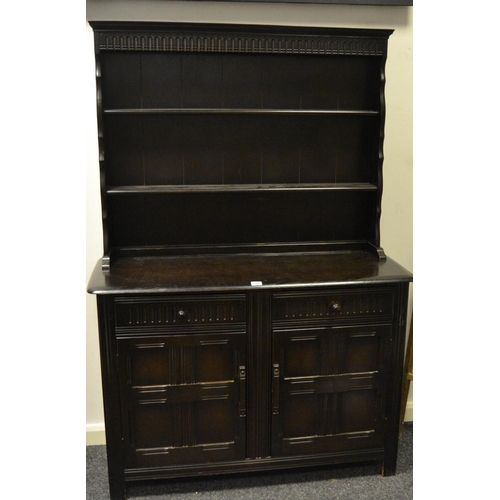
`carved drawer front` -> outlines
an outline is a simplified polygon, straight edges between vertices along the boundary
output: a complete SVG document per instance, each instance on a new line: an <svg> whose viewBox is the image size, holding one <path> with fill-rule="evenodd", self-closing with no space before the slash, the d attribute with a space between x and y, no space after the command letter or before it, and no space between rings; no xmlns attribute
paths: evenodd
<svg viewBox="0 0 500 500"><path fill-rule="evenodd" d="M389 288L365 289L353 290L338 290L315 292L275 293L273 300L273 318L274 322L341 320L355 319L366 317L387 317L392 316L394 308L394 297L393 290Z"/></svg>
<svg viewBox="0 0 500 500"><path fill-rule="evenodd" d="M241 294L236 295L193 296L121 297L115 298L116 325L117 331L124 329L156 328L160 329L182 327L206 327L212 325L244 325L246 321L246 307L245 296Z"/></svg>

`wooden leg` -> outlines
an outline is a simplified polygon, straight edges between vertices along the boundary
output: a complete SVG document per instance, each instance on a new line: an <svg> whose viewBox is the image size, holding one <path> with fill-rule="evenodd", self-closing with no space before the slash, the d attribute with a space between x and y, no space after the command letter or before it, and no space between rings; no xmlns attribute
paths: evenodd
<svg viewBox="0 0 500 500"><path fill-rule="evenodd" d="M109 474L109 484L110 500L126 500L127 496L127 491L125 481L122 474L121 476Z"/></svg>
<svg viewBox="0 0 500 500"><path fill-rule="evenodd" d="M396 472L396 462L394 461L390 463L388 463L385 459L382 465L382 476L386 477L390 476L394 476Z"/></svg>
<svg viewBox="0 0 500 500"><path fill-rule="evenodd" d="M399 436L401 436L403 429L404 418L407 402L410 384L413 380L413 315L412 315L410 328L408 340L407 345L403 376L402 396L401 403L400 423L399 430Z"/></svg>
<svg viewBox="0 0 500 500"><path fill-rule="evenodd" d="M384 455L383 459L381 472L384 477L396 475L397 458L399 441L398 434L398 430L397 426L391 430L388 430L387 432Z"/></svg>
<svg viewBox="0 0 500 500"><path fill-rule="evenodd" d="M382 464L382 476L387 477L396 475L396 462L393 463L386 460L384 460Z"/></svg>
<svg viewBox="0 0 500 500"><path fill-rule="evenodd" d="M114 331L110 325L109 312L113 306L113 298L100 295L97 299L98 311L101 366L106 367L102 372L102 383L104 398L105 425L109 488L111 500L126 500L126 490L123 459L123 448L121 431L119 389L116 340L114 336Z"/></svg>

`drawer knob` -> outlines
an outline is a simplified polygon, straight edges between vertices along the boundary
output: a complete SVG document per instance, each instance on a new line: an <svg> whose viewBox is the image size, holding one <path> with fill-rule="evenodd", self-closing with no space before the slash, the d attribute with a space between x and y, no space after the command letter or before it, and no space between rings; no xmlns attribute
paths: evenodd
<svg viewBox="0 0 500 500"><path fill-rule="evenodd" d="M179 318L182 318L186 317L187 314L185 310L181 308L181 309L178 310L177 314Z"/></svg>
<svg viewBox="0 0 500 500"><path fill-rule="evenodd" d="M330 302L329 306L333 313L338 313L341 311L341 307L340 303L336 301L331 301L333 302Z"/></svg>

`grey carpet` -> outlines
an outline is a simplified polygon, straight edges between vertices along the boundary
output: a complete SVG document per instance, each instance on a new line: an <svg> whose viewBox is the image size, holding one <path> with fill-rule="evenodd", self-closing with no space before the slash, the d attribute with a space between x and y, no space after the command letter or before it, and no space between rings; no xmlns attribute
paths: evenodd
<svg viewBox="0 0 500 500"><path fill-rule="evenodd" d="M133 500L304 500L409 500L413 498L413 423L405 423L399 446L397 474L390 477L381 477L380 466L374 464L294 470L275 472L231 475L218 477L172 480L154 483L140 483L129 487L128 498ZM109 500L105 446L87 446L87 500Z"/></svg>

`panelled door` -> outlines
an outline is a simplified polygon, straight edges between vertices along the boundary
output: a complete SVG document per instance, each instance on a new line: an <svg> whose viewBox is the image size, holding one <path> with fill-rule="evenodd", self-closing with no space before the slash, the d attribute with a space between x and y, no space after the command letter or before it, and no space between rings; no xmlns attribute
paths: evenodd
<svg viewBox="0 0 500 500"><path fill-rule="evenodd" d="M272 433L272 452L274 456L285 456L318 453L333 453L356 449L383 447L384 424L383 420L389 358L390 325L382 325L313 327L275 330L273 334L273 373L272 406L273 410Z"/></svg>
<svg viewBox="0 0 500 500"><path fill-rule="evenodd" d="M174 334L137 338L120 338L118 342L121 402L124 437L125 467L146 467L198 463L245 458L246 396L245 333L211 333L201 334Z"/></svg>

